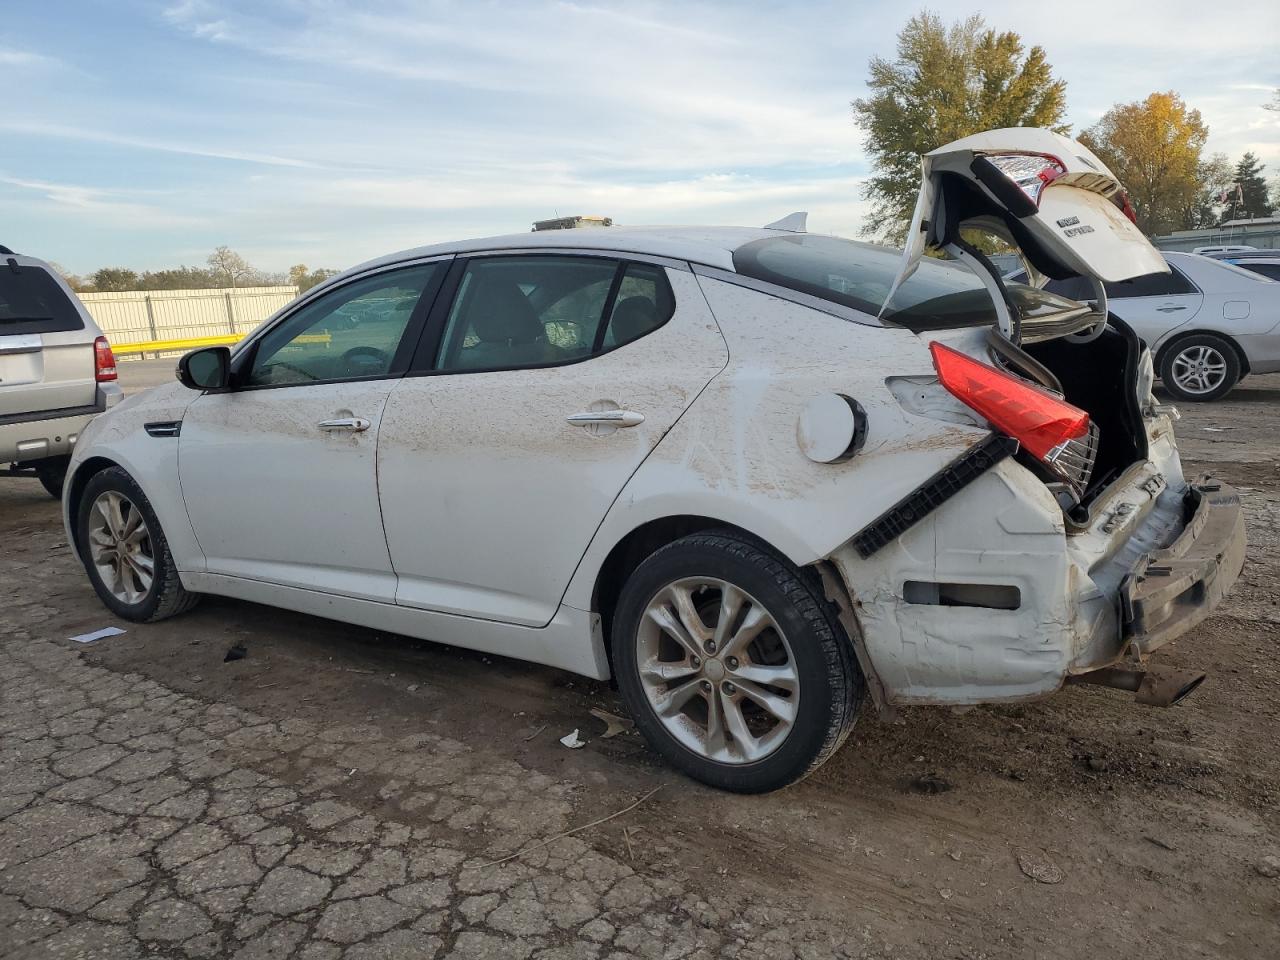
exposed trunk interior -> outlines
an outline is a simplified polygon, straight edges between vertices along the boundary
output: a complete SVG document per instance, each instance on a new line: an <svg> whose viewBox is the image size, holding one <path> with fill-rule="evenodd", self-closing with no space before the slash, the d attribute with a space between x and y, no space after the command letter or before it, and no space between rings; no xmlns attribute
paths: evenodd
<svg viewBox="0 0 1280 960"><path fill-rule="evenodd" d="M1065 338L1024 345L1021 349L1055 378L1067 401L1087 412L1100 431L1098 450L1092 474L1079 507L1072 512L1075 519L1087 519L1089 505L1133 464L1148 459L1148 446L1137 390L1141 342L1128 326L1113 316L1105 332L1092 342L1082 343ZM1042 380L1043 372L1024 368L1021 372Z"/></svg>

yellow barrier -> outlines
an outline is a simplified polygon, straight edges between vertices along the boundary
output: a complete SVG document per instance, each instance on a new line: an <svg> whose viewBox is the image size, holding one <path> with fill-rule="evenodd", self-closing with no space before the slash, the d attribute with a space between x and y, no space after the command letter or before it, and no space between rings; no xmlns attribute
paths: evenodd
<svg viewBox="0 0 1280 960"><path fill-rule="evenodd" d="M134 343L111 343L113 353L118 356L139 353L182 351L203 347L234 344L243 339L243 335L236 334L208 337L181 339L146 341Z"/></svg>
<svg viewBox="0 0 1280 960"><path fill-rule="evenodd" d="M244 338L243 334L181 339L146 341L134 343L111 343L113 353L118 356L122 355L179 351L185 351L209 346L234 345ZM328 333L306 334L295 337L291 343L331 343L332 335Z"/></svg>

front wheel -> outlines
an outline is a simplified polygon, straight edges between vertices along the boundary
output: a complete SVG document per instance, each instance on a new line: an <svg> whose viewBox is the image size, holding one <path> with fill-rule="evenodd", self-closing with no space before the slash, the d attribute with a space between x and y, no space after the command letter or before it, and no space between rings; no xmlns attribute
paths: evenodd
<svg viewBox="0 0 1280 960"><path fill-rule="evenodd" d="M61 500L62 496L64 483L69 463L69 458L59 458L54 460L46 461L36 467L36 476L44 488L53 498Z"/></svg>
<svg viewBox="0 0 1280 960"><path fill-rule="evenodd" d="M761 545L728 531L693 534L662 548L640 564L624 586L613 625L612 642L618 685L640 732L665 759L694 778L718 788L747 793L775 790L801 779L829 759L851 730L865 687L850 644L820 593L796 568Z"/></svg>
<svg viewBox="0 0 1280 960"><path fill-rule="evenodd" d="M182 587L168 544L152 506L131 476L118 466L95 473L85 486L77 511L77 530L79 550L91 582L103 603L118 616L136 622L157 621L182 613L194 606L200 596Z"/></svg>
<svg viewBox="0 0 1280 960"><path fill-rule="evenodd" d="M1216 400L1226 395L1240 379L1242 370L1239 355L1227 340L1211 334L1196 334L1180 340L1165 350L1161 358L1160 375L1165 388L1178 399L1190 402L1203 402Z"/></svg>

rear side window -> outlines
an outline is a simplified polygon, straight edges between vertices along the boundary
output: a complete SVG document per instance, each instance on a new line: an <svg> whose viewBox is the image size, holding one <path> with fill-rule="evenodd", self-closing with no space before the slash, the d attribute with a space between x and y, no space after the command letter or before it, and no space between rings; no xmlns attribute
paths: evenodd
<svg viewBox="0 0 1280 960"><path fill-rule="evenodd" d="M0 264L0 336L61 332L83 329L83 322L73 303L51 274L41 267L19 265L15 258L5 258Z"/></svg>
<svg viewBox="0 0 1280 960"><path fill-rule="evenodd" d="M1197 288L1181 273L1175 268L1171 268L1171 273L1167 274L1160 273L1137 277L1129 280L1105 284L1108 299L1185 295L1197 292Z"/></svg>
<svg viewBox="0 0 1280 960"><path fill-rule="evenodd" d="M734 268L739 274L833 302L875 316L881 310L901 263L901 251L887 247L815 235L799 234L753 241L733 251ZM895 294L893 303L885 312L884 321L917 331L989 324L996 318L990 296L977 277L960 264L925 258Z"/></svg>
<svg viewBox="0 0 1280 960"><path fill-rule="evenodd" d="M467 264L448 317L436 364L439 370L471 371L541 367L577 362L638 339L665 323L674 310L674 299L663 269L644 264L622 263L614 259L548 255L523 255L507 257L478 257Z"/></svg>
<svg viewBox="0 0 1280 960"><path fill-rule="evenodd" d="M1239 265L1246 269L1265 277L1275 280L1280 280L1280 264L1266 263L1251 263L1243 260Z"/></svg>

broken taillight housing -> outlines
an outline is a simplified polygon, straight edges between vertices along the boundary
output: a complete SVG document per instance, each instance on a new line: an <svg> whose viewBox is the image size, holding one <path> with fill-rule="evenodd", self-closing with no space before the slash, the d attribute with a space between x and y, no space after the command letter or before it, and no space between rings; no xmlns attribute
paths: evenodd
<svg viewBox="0 0 1280 960"><path fill-rule="evenodd" d="M1065 166L1056 157L1036 154L993 154L984 157L994 166L1017 185L1038 208L1043 189L1066 172Z"/></svg>
<svg viewBox="0 0 1280 960"><path fill-rule="evenodd" d="M951 394L981 415L997 430L1018 441L1021 447L1047 467L1049 471L1066 483L1078 498L1084 494L1096 459L1099 435L1087 412L1036 386L934 341L930 349L939 381Z"/></svg>
<svg viewBox="0 0 1280 960"><path fill-rule="evenodd" d="M116 363L113 352L106 337L100 336L94 340L95 372L95 381L100 382L117 381Z"/></svg>

